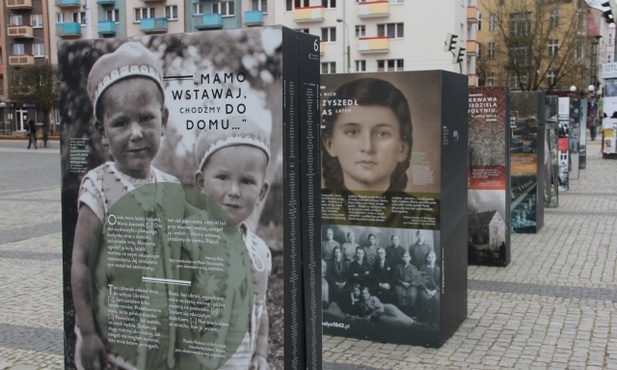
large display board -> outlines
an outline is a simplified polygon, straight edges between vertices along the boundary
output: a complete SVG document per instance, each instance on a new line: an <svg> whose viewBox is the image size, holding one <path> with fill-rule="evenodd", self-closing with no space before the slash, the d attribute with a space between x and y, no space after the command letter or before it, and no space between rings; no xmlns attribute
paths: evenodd
<svg viewBox="0 0 617 370"><path fill-rule="evenodd" d="M511 224L512 232L519 233L536 233L542 228L544 220L544 193L545 109L545 95L541 92L513 92L511 96L511 112L513 123L511 145Z"/></svg>
<svg viewBox="0 0 617 370"><path fill-rule="evenodd" d="M582 113L581 104L581 99L571 97L569 103L569 138L568 136L569 144L569 180L578 179L580 175L580 148L581 126ZM585 127L583 124L582 131L584 131Z"/></svg>
<svg viewBox="0 0 617 370"><path fill-rule="evenodd" d="M559 129L558 134L558 152L559 180L559 191L565 191L569 190L569 186L571 165L570 145L571 129L571 97L558 97L558 125Z"/></svg>
<svg viewBox="0 0 617 370"><path fill-rule="evenodd" d="M586 147L587 135L587 125L589 114L588 109L589 105L589 101L586 99L581 99L580 101L579 134L578 138L579 152L579 169L586 169L586 163L587 151Z"/></svg>
<svg viewBox="0 0 617 370"><path fill-rule="evenodd" d="M105 368L140 369L203 369L264 367L283 369L316 368L321 362L321 307L318 300L319 252L319 38L277 26L258 28L164 35L130 39L84 40L60 43L62 190L66 367L92 369L97 361Z"/></svg>
<svg viewBox="0 0 617 370"><path fill-rule="evenodd" d="M468 261L469 265L507 266L510 261L510 139L510 118L509 113L510 93L508 87L474 87L469 89L469 109L468 113L469 131L468 212L469 233L468 238Z"/></svg>
<svg viewBox="0 0 617 370"><path fill-rule="evenodd" d="M450 337L467 315L467 211L467 81L465 76L442 71L344 74L321 75L322 137L322 256L324 268L323 327L325 334L396 343L403 343L439 347Z"/></svg>
<svg viewBox="0 0 617 370"><path fill-rule="evenodd" d="M545 142L546 148L545 152L546 156L544 160L544 182L545 180L544 204L546 208L557 208L559 204L559 187L558 144L558 135L559 131L558 124L558 96L546 96L546 105L545 109L546 125Z"/></svg>

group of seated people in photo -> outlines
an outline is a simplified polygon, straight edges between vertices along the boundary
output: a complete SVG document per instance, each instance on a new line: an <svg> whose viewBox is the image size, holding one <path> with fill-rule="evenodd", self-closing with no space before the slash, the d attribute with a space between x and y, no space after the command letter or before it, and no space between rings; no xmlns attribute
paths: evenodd
<svg viewBox="0 0 617 370"><path fill-rule="evenodd" d="M324 312L324 320L380 322L400 327L420 327L437 328L438 324L441 277L440 268L436 266L436 255L432 246L424 241L423 231L416 231L417 241L408 248L401 246L399 236L391 235L391 245L386 248L377 245L376 235L368 234L368 246L359 246L354 241L353 232L347 233L347 242L341 245L333 239L333 229L327 229L327 240L322 243L322 297ZM353 256L350 252L349 248L353 248Z"/></svg>

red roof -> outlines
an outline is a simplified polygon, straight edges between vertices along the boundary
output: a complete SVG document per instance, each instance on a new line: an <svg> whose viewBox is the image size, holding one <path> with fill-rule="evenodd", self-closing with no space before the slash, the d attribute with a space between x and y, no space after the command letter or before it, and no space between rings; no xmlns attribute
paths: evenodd
<svg viewBox="0 0 617 370"><path fill-rule="evenodd" d="M597 24L594 17L593 18L592 12L588 12L588 20L587 35L590 37L597 37L597 38L601 37Z"/></svg>

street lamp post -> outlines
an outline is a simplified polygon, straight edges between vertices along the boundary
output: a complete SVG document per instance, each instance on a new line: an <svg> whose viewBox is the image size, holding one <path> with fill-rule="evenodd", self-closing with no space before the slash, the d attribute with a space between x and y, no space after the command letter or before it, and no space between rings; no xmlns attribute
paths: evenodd
<svg viewBox="0 0 617 370"><path fill-rule="evenodd" d="M343 23L345 27L344 43L346 40L346 46L344 45L345 52L343 53L347 56L344 60L343 70L348 73L349 73L350 65L350 50L349 33L349 29L348 25L343 19L339 18L336 21L339 23ZM345 64L345 60L346 58L346 62Z"/></svg>

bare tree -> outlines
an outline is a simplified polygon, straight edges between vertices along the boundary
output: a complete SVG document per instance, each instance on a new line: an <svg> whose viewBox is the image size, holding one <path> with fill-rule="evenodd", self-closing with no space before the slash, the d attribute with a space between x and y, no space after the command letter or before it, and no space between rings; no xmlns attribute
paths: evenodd
<svg viewBox="0 0 617 370"><path fill-rule="evenodd" d="M587 34L587 22L588 6L584 1L574 0L484 0L488 11L494 19L497 36L495 41L502 65L496 68L504 68L501 83L509 82L523 90L542 90L547 91L564 89L571 85L584 85L589 71L589 53L590 43Z"/></svg>
<svg viewBox="0 0 617 370"><path fill-rule="evenodd" d="M44 146L46 146L50 132L50 115L53 110L58 105L59 99L59 94L58 71L57 67L48 63L38 64L25 67L17 71L15 75L15 80L10 89L10 96L13 101L20 103L34 103L43 113L43 130L42 130Z"/></svg>

